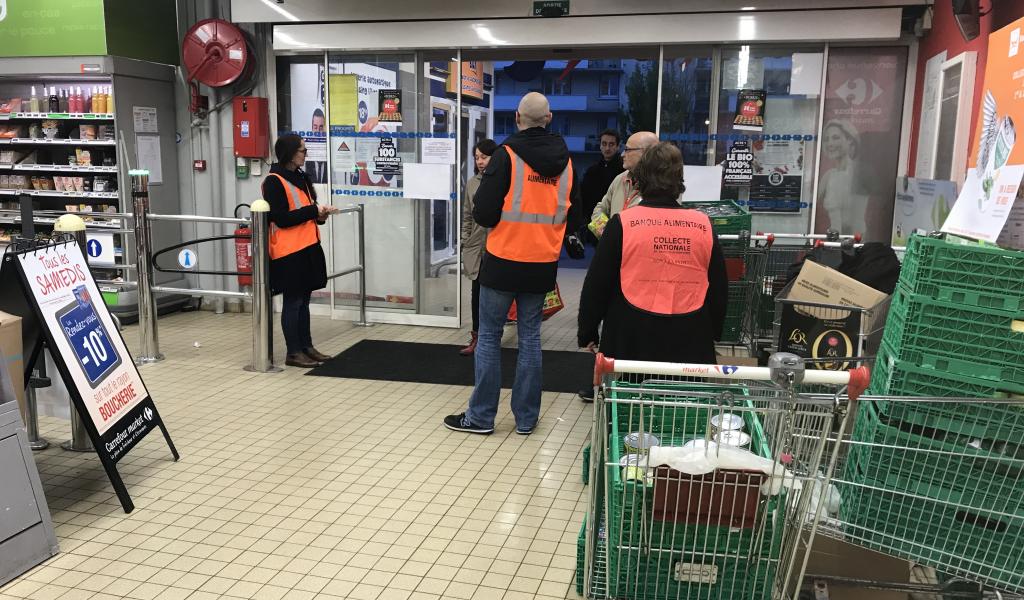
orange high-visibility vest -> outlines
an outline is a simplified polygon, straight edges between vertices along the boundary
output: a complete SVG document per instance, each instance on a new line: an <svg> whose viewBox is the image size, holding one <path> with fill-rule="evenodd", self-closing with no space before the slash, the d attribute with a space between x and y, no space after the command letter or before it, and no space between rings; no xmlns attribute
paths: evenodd
<svg viewBox="0 0 1024 600"><path fill-rule="evenodd" d="M571 159L561 174L555 177L547 177L539 174L508 147L506 148L511 164L510 188L504 199L500 223L488 233L486 248L491 255L511 261L533 263L550 263L558 260L566 227L570 191L573 175Z"/></svg>
<svg viewBox="0 0 1024 600"><path fill-rule="evenodd" d="M712 227L708 216L701 212L687 209L655 208L639 205L619 214L623 230L622 257L620 271L621 289L626 300L635 308L659 315L678 315L693 312L703 306L709 285L708 272L713 245Z"/></svg>
<svg viewBox="0 0 1024 600"><path fill-rule="evenodd" d="M273 223L269 224L269 251L271 259L277 259L289 255L319 242L319 232L315 220L310 220L291 227L280 227ZM306 191L292 184L279 174L271 173L270 175L279 178L286 194L290 211L313 205Z"/></svg>

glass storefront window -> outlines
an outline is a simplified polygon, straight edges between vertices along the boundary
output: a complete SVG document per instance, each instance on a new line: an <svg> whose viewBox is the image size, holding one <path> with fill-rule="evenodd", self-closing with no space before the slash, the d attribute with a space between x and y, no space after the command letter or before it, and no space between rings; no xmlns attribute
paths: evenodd
<svg viewBox="0 0 1024 600"><path fill-rule="evenodd" d="M716 131L714 135L714 164L721 164L730 148L737 142L749 144L753 157L753 176L749 186L722 186L722 198L736 201L753 212L752 227L756 230L783 233L807 233L812 211L819 112L821 71L806 73L806 65L821 64L822 48L777 48L753 46L722 48ZM742 114L741 92L744 98L758 98L753 103L762 110L760 115Z"/></svg>
<svg viewBox="0 0 1024 600"><path fill-rule="evenodd" d="M712 56L710 49L705 51L689 48L666 49L662 78L662 96L660 134L661 140L674 142L683 153L685 165L708 165L708 139L711 115Z"/></svg>

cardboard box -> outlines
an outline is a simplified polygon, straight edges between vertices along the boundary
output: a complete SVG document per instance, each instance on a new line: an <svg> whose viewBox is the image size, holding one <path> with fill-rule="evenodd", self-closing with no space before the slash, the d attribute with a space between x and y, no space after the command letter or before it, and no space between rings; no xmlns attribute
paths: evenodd
<svg viewBox="0 0 1024 600"><path fill-rule="evenodd" d="M26 414L25 399L24 363L22 333L22 321L21 317L0 311L0 354L9 373L23 418L24 420Z"/></svg>
<svg viewBox="0 0 1024 600"><path fill-rule="evenodd" d="M910 564L904 560L879 553L819 534L815 538L809 559L805 583L812 584L812 575L836 576L887 582L904 583L910 582ZM829 585L828 596L829 600L908 600L908 594L901 592L875 590L833 583Z"/></svg>
<svg viewBox="0 0 1024 600"><path fill-rule="evenodd" d="M790 291L788 299L840 306L848 306L864 308L871 308L884 300L888 295L832 269L807 259L804 263Z"/></svg>

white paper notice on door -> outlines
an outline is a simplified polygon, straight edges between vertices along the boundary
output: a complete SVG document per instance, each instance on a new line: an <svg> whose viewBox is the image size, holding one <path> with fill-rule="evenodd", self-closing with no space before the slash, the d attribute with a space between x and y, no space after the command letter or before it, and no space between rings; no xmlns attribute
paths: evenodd
<svg viewBox="0 0 1024 600"><path fill-rule="evenodd" d="M158 133L158 123L157 110L155 107L133 106L133 120L134 130L136 134L149 133Z"/></svg>
<svg viewBox="0 0 1024 600"><path fill-rule="evenodd" d="M160 139L159 135L136 135L137 168L149 171L149 184L162 184L162 177Z"/></svg>
<svg viewBox="0 0 1024 600"><path fill-rule="evenodd" d="M403 165L403 194L405 198L423 199L451 200L451 188L452 166L443 164L405 163Z"/></svg>
<svg viewBox="0 0 1024 600"><path fill-rule="evenodd" d="M456 160L456 147L454 138L423 138L421 141L421 154L423 163L443 164L450 165L455 164Z"/></svg>
<svg viewBox="0 0 1024 600"><path fill-rule="evenodd" d="M942 231L965 237L996 243L1013 208L1024 173L1024 165L1005 165L1000 169L980 173L976 168L968 169L967 178L956 202L942 227Z"/></svg>

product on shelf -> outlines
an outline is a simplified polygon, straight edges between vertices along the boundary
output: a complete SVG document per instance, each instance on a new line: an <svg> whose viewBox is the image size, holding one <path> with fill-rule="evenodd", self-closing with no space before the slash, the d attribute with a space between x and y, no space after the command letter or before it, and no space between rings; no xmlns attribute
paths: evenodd
<svg viewBox="0 0 1024 600"><path fill-rule="evenodd" d="M81 140L93 140L97 139L96 134L97 129L96 125L84 124L79 126L79 136Z"/></svg>
<svg viewBox="0 0 1024 600"><path fill-rule="evenodd" d="M90 151L86 149L78 148L75 151L76 161L78 165L83 166L91 166L92 164Z"/></svg>
<svg viewBox="0 0 1024 600"><path fill-rule="evenodd" d="M29 102L29 112L36 113L40 112L40 104L38 95L35 86L31 86L31 90Z"/></svg>
<svg viewBox="0 0 1024 600"><path fill-rule="evenodd" d="M57 134L58 130L58 122L55 120L45 120L41 122L42 131L46 138L51 140L55 138Z"/></svg>

